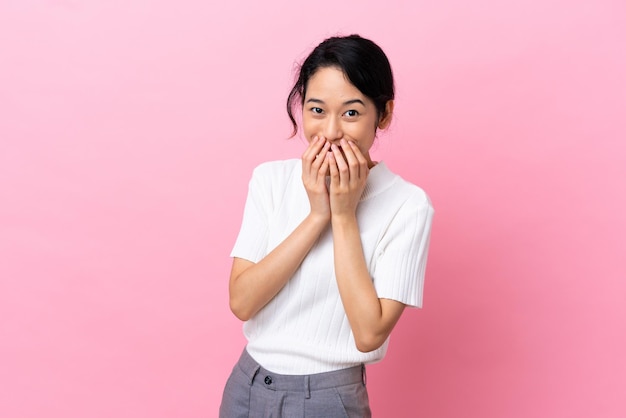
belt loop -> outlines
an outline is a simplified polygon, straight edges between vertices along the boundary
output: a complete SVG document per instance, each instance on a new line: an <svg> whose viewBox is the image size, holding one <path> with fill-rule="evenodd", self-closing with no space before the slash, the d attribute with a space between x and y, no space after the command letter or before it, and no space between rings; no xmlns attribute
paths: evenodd
<svg viewBox="0 0 626 418"><path fill-rule="evenodd" d="M361 367L362 376L362 380L363 386L366 386L367 383L366 368L365 364L362 364Z"/></svg>
<svg viewBox="0 0 626 418"><path fill-rule="evenodd" d="M310 377L311 376L308 375L304 376L304 381L305 397L306 399L310 399L311 396L310 391Z"/></svg>
<svg viewBox="0 0 626 418"><path fill-rule="evenodd" d="M257 365L253 371L251 378L250 377L249 385L252 385L255 378L259 371L261 366L259 365Z"/></svg>

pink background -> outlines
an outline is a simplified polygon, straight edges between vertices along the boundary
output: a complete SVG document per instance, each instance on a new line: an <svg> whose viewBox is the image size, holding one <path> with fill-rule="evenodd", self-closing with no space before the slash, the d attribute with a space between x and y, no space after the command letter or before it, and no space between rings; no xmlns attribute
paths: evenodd
<svg viewBox="0 0 626 418"><path fill-rule="evenodd" d="M626 278L624 237L626 233L626 4L623 0L433 1L274 1L2 0L0 8L0 416L9 418L44 417L216 417L223 385L244 344L239 322L229 312L227 300L229 253L237 233L251 169L264 160L298 157L303 149L301 139L286 140L290 128L283 108L296 62L327 35L357 32L378 42L389 54L397 80L397 114L389 134L382 136L373 155L428 191L436 208L423 310L408 310L395 331L386 360L368 369L372 408L377 417L626 417Z"/></svg>

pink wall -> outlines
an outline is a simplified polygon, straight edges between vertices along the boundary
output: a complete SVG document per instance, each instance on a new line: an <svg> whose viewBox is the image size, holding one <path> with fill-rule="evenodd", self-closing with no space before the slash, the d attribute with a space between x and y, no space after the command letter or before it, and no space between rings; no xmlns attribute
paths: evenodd
<svg viewBox="0 0 626 418"><path fill-rule="evenodd" d="M622 0L436 1L339 2L334 0L253 2L61 0L10 0L0 2L0 416L10 418L215 417L223 384L244 343L238 321L229 312L227 302L228 255L237 231L251 169L260 161L298 156L303 148L300 140L287 141L289 126L283 109L295 61L327 35L357 32L375 40L388 52L397 76L397 114L390 134L382 137L374 155L428 191L437 209L426 284L424 310L409 310L396 329L387 359L369 370L372 407L378 417L626 417L626 270L624 264L626 153L626 4Z"/></svg>

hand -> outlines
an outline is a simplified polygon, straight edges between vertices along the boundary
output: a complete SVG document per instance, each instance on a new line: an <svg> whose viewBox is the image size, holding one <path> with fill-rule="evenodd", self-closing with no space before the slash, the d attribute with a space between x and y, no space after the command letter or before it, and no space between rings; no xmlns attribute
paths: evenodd
<svg viewBox="0 0 626 418"><path fill-rule="evenodd" d="M329 169L329 151L331 144L324 137L315 137L310 143L308 147L302 156L302 180L308 196L311 208L311 214L320 216L324 219L328 221L331 215L328 190L326 186L326 175Z"/></svg>
<svg viewBox="0 0 626 418"><path fill-rule="evenodd" d="M354 216L361 196L366 184L369 171L368 162L356 145L341 138L340 144L341 148L335 144L331 144L331 151L329 154L329 167L331 180L330 185L330 205L332 217Z"/></svg>

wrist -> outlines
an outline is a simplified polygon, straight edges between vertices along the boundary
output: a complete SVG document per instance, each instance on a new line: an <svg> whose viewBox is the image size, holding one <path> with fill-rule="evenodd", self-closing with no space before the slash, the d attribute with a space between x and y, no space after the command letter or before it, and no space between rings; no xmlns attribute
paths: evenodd
<svg viewBox="0 0 626 418"><path fill-rule="evenodd" d="M338 227L349 226L357 224L357 218L355 213L347 213L345 214L332 214L331 219L332 225Z"/></svg>
<svg viewBox="0 0 626 418"><path fill-rule="evenodd" d="M322 228L326 226L329 222L331 218L329 213L327 214L315 212L310 212L306 219L308 222L315 226L322 227Z"/></svg>

